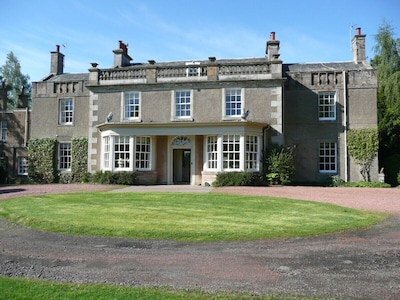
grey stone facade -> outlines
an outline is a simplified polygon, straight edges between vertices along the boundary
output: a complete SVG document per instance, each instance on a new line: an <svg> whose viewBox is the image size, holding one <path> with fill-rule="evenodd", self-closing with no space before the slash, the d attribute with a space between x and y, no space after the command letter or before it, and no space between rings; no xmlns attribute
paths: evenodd
<svg viewBox="0 0 400 300"><path fill-rule="evenodd" d="M361 179L357 167L347 155L346 146L346 130L350 128L375 127L377 123L376 94L376 72L365 62L365 37L359 30L354 38L354 61L342 63L296 64L284 64L279 58L280 43L273 32L266 44L266 57L247 59L218 59L212 56L208 60L192 61L132 63L126 45L120 41L114 53L114 66L110 68L101 68L94 62L88 73L64 75L61 62L64 58L58 47L51 54L51 74L43 80L33 84L32 137L56 137L61 144L67 143L74 137L88 136L89 142L88 168L90 172L102 171L138 171L140 182L165 184L184 183L195 185L211 184L217 173L235 171L261 171L261 158L263 150L273 144L296 146L296 182L324 182L329 176L338 175L346 181L357 181ZM378 164L376 160L372 170L372 180L378 177Z"/></svg>
<svg viewBox="0 0 400 300"><path fill-rule="evenodd" d="M0 171L0 181L7 182L11 182L19 178L25 179L27 176L27 145L31 132L31 111L28 107L28 97L22 87L18 101L17 108L10 110L7 109L7 105L8 99L6 85L5 87L4 81L0 87Z"/></svg>

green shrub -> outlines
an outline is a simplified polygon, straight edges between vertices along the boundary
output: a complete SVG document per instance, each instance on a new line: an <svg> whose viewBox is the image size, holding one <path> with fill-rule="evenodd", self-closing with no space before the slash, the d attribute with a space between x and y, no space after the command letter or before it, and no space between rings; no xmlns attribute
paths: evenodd
<svg viewBox="0 0 400 300"><path fill-rule="evenodd" d="M267 149L264 154L264 170L266 170L266 176L272 177L271 174L277 174L273 180L284 185L288 184L292 181L295 169L294 164L294 147L286 147L274 145L271 149Z"/></svg>
<svg viewBox="0 0 400 300"><path fill-rule="evenodd" d="M66 184L72 183L73 181L73 176L71 172L65 171L66 172L61 172L58 177L59 179L59 183Z"/></svg>
<svg viewBox="0 0 400 300"><path fill-rule="evenodd" d="M136 173L134 172L113 172L115 173L108 171L98 171L93 174L92 179L92 183L101 184L109 184L130 185L134 185L136 182Z"/></svg>
<svg viewBox="0 0 400 300"><path fill-rule="evenodd" d="M392 186L390 185L391 184L374 181L366 182L368 181L361 181L357 182L349 182L343 183L342 187L343 186L348 187L362 187L379 188L389 188Z"/></svg>
<svg viewBox="0 0 400 300"><path fill-rule="evenodd" d="M224 172L218 174L215 181L213 182L213 186L217 187L224 186L244 186L265 185L265 180L263 179L263 175L257 172Z"/></svg>
<svg viewBox="0 0 400 300"><path fill-rule="evenodd" d="M400 180L399 176L400 170L400 154L396 154L388 157L384 159L383 164L384 167L385 181L393 186L396 186L400 184Z"/></svg>
<svg viewBox="0 0 400 300"><path fill-rule="evenodd" d="M337 187L342 186L346 183L345 182L339 175L334 175L336 176L331 176L330 179L330 183L329 185L333 187Z"/></svg>

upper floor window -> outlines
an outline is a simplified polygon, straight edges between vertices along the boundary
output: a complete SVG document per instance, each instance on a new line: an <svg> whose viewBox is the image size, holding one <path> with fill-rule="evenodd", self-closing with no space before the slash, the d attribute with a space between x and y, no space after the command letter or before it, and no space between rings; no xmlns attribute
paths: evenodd
<svg viewBox="0 0 400 300"><path fill-rule="evenodd" d="M61 143L59 144L58 159L58 163L59 161L58 168L60 170L70 170L71 166L71 143Z"/></svg>
<svg viewBox="0 0 400 300"><path fill-rule="evenodd" d="M335 92L321 92L323 93L319 93L319 120L335 120L336 118L336 101Z"/></svg>
<svg viewBox="0 0 400 300"><path fill-rule="evenodd" d="M74 110L73 103L73 99L61 99L59 103L59 124L62 125L68 125L73 124L73 114Z"/></svg>
<svg viewBox="0 0 400 300"><path fill-rule="evenodd" d="M337 169L337 144L334 142L321 142L319 145L319 169L321 173L336 173Z"/></svg>
<svg viewBox="0 0 400 300"><path fill-rule="evenodd" d="M125 93L124 102L124 119L126 120L139 118L140 114L140 96L139 92L127 92L129 93Z"/></svg>
<svg viewBox="0 0 400 300"><path fill-rule="evenodd" d="M225 89L225 117L240 117L242 113L243 104L242 93L242 89L238 88L233 88L231 89Z"/></svg>
<svg viewBox="0 0 400 300"><path fill-rule="evenodd" d="M191 116L191 91L189 90L185 90L181 91L176 91L175 94L175 117L179 119L182 118L190 118Z"/></svg>
<svg viewBox="0 0 400 300"><path fill-rule="evenodd" d="M28 161L27 157L18 157L17 163L17 167L18 175L28 175Z"/></svg>
<svg viewBox="0 0 400 300"><path fill-rule="evenodd" d="M6 142L7 138L7 121L0 121L0 141Z"/></svg>

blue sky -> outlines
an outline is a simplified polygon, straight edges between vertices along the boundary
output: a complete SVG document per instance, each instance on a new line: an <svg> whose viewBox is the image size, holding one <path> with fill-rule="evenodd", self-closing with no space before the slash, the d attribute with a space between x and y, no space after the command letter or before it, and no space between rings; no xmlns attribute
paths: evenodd
<svg viewBox="0 0 400 300"><path fill-rule="evenodd" d="M0 66L4 65L7 54L12 50L20 62L23 74L28 74L32 82L40 80L50 73L50 52L55 50L56 44L60 45L61 52L65 54L64 69L65 73L76 73L87 72L91 62L97 62L100 68L110 68L113 63L113 50L117 48L119 39L128 44L128 51L134 62L146 62L150 59L158 61L178 61L206 59L210 56L224 58L263 57L265 53L265 44L269 37L271 31L276 32L276 39L280 40L281 59L286 63L348 61L352 59L350 44L350 39L354 34L356 27L362 27L362 34L367 34L367 55L369 59L373 57L372 47L375 43L374 36L385 18L395 29L395 36L400 38L400 0L356 0L316 1L306 0L300 1L244 0L148 0L140 1L112 0L68 0L0 0L0 8L2 15L2 25L0 29Z"/></svg>

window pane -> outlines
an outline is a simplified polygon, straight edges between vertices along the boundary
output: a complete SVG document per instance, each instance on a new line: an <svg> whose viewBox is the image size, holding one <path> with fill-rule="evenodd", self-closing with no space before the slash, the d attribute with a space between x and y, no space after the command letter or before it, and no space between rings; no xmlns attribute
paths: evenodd
<svg viewBox="0 0 400 300"><path fill-rule="evenodd" d="M175 115L177 118L186 117L190 117L191 115L191 95L190 91L176 91L175 94Z"/></svg>
<svg viewBox="0 0 400 300"><path fill-rule="evenodd" d="M319 118L323 120L324 119L336 119L336 109L335 92L325 92L319 94Z"/></svg>
<svg viewBox="0 0 400 300"><path fill-rule="evenodd" d="M239 169L240 167L240 151L239 153L240 145L240 135L224 135L223 138L223 168L226 169Z"/></svg>
<svg viewBox="0 0 400 300"><path fill-rule="evenodd" d="M59 123L62 125L68 124L72 124L73 122L73 100L71 99L64 99L60 100L60 118Z"/></svg>
<svg viewBox="0 0 400 300"><path fill-rule="evenodd" d="M59 169L62 170L69 170L71 166L71 144L69 143L60 143L59 146L59 154L58 158L59 164Z"/></svg>
<svg viewBox="0 0 400 300"><path fill-rule="evenodd" d="M129 150L130 150L129 146L130 138L129 136L118 136L114 137L114 168L126 168L126 169L130 167L130 154Z"/></svg>
<svg viewBox="0 0 400 300"><path fill-rule="evenodd" d="M124 119L130 119L139 118L140 105L139 92L130 92L125 94L124 113Z"/></svg>
<svg viewBox="0 0 400 300"><path fill-rule="evenodd" d="M136 169L143 170L150 170L151 168L151 160L150 162L151 154L151 139L150 137L142 136L138 136L137 138L136 136L135 159L135 165Z"/></svg>
<svg viewBox="0 0 400 300"><path fill-rule="evenodd" d="M241 90L240 88L236 88L234 89L226 89L225 92L225 113L227 117L232 116L241 116L242 100L241 94Z"/></svg>
<svg viewBox="0 0 400 300"><path fill-rule="evenodd" d="M321 142L320 145L320 151L319 166L320 172L331 173L335 173L336 171L336 166L337 162L336 153L337 150L336 143L326 142Z"/></svg>

